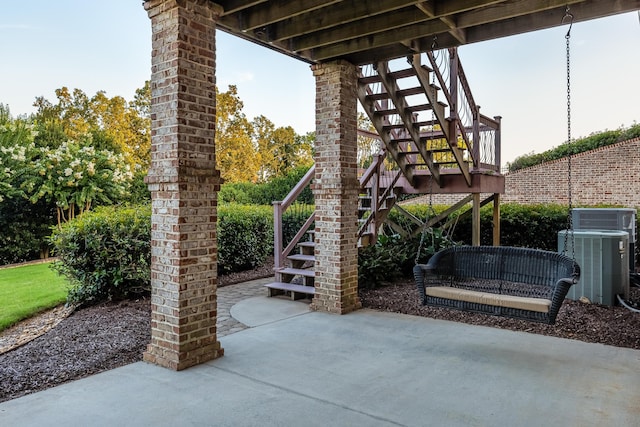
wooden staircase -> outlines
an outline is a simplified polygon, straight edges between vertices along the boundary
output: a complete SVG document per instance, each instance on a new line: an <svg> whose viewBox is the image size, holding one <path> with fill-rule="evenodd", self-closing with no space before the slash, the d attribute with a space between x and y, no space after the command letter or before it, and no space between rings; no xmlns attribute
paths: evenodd
<svg viewBox="0 0 640 427"><path fill-rule="evenodd" d="M315 249L315 243L313 240L313 230L308 230L307 234L311 240L302 241L297 244L298 253L293 254L286 256L289 266L283 268L277 269L275 273L276 279L275 281L266 285L269 297L277 295L286 294L294 300L308 297L313 295L315 291L314 284L315 272L313 268L315 261L314 251Z"/></svg>
<svg viewBox="0 0 640 427"><path fill-rule="evenodd" d="M482 115L472 96L455 48L441 51L410 55L404 60L383 61L363 67L358 82L358 99L383 144L383 148L360 178L359 213L359 245L364 246L376 243L378 232L402 193L479 193L481 188L492 189L500 186L495 184L483 187L482 177L501 178L499 151L499 118L492 119ZM283 201L274 203L275 255L275 282L266 285L270 295L286 294L293 299L305 298L314 294L314 270L313 213L295 237L283 249L281 216L305 186L310 184L314 171L314 167ZM396 167L391 170L384 163L389 156ZM455 209L472 199L467 195L466 201L453 205Z"/></svg>

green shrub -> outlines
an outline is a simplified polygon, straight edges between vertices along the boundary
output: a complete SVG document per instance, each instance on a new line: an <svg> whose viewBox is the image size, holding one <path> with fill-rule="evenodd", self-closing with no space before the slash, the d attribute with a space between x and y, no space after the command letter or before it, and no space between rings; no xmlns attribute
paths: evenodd
<svg viewBox="0 0 640 427"><path fill-rule="evenodd" d="M439 228L425 229L424 236L420 235L413 237L402 237L397 234L388 236L384 235L379 236L376 244L360 248L358 254L358 278L360 287L374 288L385 282L391 281L403 277L411 277L413 267L416 262L416 257L418 263L426 263L431 256L440 249L454 245L454 242L445 236Z"/></svg>
<svg viewBox="0 0 640 427"><path fill-rule="evenodd" d="M558 231L566 229L568 207L556 204L542 205L522 205L513 203L501 204L501 219L500 223L501 237L501 245L508 246L524 247L556 251ZM493 239L493 206L487 205L480 210L481 223L480 238L482 245L492 245ZM460 219L453 235L453 239L461 241L465 244L471 244L472 219L470 215Z"/></svg>
<svg viewBox="0 0 640 427"><path fill-rule="evenodd" d="M570 154L576 154L602 147L629 140L640 136L640 124L634 123L631 127L611 131L609 130L593 133L589 136L580 138L573 141L569 144L563 144L559 146L538 154L533 153L520 156L516 158L513 162L507 163L507 168L511 172L528 167L534 166L542 163L562 158Z"/></svg>
<svg viewBox="0 0 640 427"><path fill-rule="evenodd" d="M316 206L296 203L291 205L283 215L282 221L283 231L283 242L285 247L295 236L295 235L301 228L314 211L315 207ZM313 229L313 223L310 228Z"/></svg>
<svg viewBox="0 0 640 427"><path fill-rule="evenodd" d="M103 207L88 213L64 225L53 233L51 241L55 247L55 255L60 258L54 267L72 282L68 300L75 304L91 304L106 300L116 300L146 294L150 289L150 242L151 214L148 206L134 208ZM271 206L246 206L232 205L218 207L218 266L220 274L250 269L263 264L268 256L273 253L273 215Z"/></svg>
<svg viewBox="0 0 640 427"><path fill-rule="evenodd" d="M274 178L268 182L255 184L247 182L224 183L221 187L219 195L219 200L221 204L230 203L259 205L264 205L271 206L274 201L282 201L286 196L309 170L309 166L300 166L290 171L287 175ZM298 197L297 202L304 204L313 204L313 197L311 187L307 186Z"/></svg>
<svg viewBox="0 0 640 427"><path fill-rule="evenodd" d="M150 289L150 208L146 206L133 208L103 207L99 208L63 225L53 233L51 240L55 248L54 254L60 259L54 265L55 269L70 280L71 286L68 296L68 301L73 304L88 305L107 300L119 300L148 293Z"/></svg>
<svg viewBox="0 0 640 427"><path fill-rule="evenodd" d="M224 183L221 187L218 197L220 204L228 203L245 204L254 204L256 184L245 182L238 183Z"/></svg>
<svg viewBox="0 0 640 427"><path fill-rule="evenodd" d="M218 270L220 274L251 269L264 263L268 255L273 254L273 209L269 206L253 206L231 204L218 206Z"/></svg>
<svg viewBox="0 0 640 427"><path fill-rule="evenodd" d="M49 252L49 243L47 238L51 233L51 228L55 223L55 206L42 200L34 204L25 199L17 197L10 199L5 199L0 205L0 265L17 263L34 260L46 256Z"/></svg>

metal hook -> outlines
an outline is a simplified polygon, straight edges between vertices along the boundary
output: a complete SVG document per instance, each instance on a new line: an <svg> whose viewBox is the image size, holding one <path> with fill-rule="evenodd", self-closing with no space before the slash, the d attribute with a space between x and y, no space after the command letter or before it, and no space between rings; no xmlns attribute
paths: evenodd
<svg viewBox="0 0 640 427"><path fill-rule="evenodd" d="M561 24L564 24L568 17L569 23L569 28L565 37L565 38L569 38L573 22L574 16L570 13L570 9L568 5L567 5L566 9L565 14L562 19Z"/></svg>

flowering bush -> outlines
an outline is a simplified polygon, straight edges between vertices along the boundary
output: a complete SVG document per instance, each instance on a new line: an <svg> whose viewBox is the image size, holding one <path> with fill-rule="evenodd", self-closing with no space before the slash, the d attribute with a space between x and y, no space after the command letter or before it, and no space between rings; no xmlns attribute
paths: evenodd
<svg viewBox="0 0 640 427"><path fill-rule="evenodd" d="M35 150L33 141L36 133L31 126L20 122L14 122L3 125L0 125L0 202L6 198L15 196L22 195L19 182L22 174L24 174L27 161Z"/></svg>
<svg viewBox="0 0 640 427"><path fill-rule="evenodd" d="M58 219L58 224L74 218L76 213L81 214L91 208L92 203L96 201L110 203L125 195L133 179L133 174L122 156L105 149L97 149L91 146L91 138L87 136L81 143L69 141L62 144L57 148L40 148L36 157L32 164L27 166L33 170L22 186L31 201L34 202L43 198L56 204Z"/></svg>

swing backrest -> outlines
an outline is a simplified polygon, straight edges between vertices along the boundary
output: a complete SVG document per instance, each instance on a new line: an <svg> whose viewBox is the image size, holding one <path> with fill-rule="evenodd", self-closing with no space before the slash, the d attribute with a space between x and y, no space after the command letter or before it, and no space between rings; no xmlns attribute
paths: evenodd
<svg viewBox="0 0 640 427"><path fill-rule="evenodd" d="M579 267L568 257L562 254L548 251L526 248L497 246L456 246L439 251L432 257L427 265L434 267L434 273L438 275L453 278L474 278L488 280L499 280L508 282L540 285L554 287L559 278L568 278L579 275Z"/></svg>

